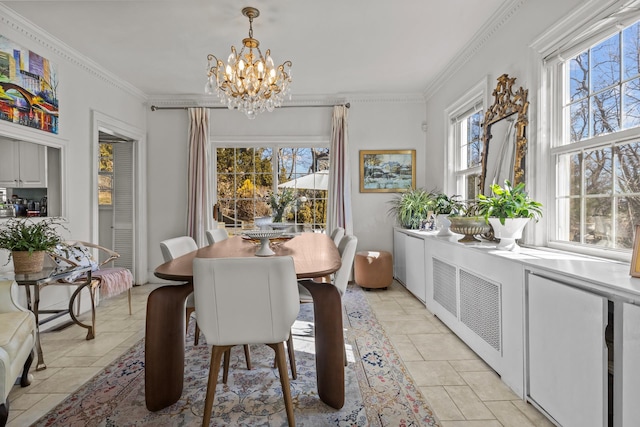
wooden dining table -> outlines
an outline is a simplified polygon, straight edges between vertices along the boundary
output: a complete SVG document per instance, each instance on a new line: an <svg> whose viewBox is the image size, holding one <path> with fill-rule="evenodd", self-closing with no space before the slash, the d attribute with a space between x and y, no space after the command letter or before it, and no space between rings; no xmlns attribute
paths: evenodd
<svg viewBox="0 0 640 427"><path fill-rule="evenodd" d="M158 411L179 401L183 390L185 331L186 327L185 300L193 290L193 259L205 258L253 257L258 247L255 243L240 236L235 236L228 239L199 249L158 266L154 273L158 278L185 283L160 287L151 292L148 298L146 318L145 362L145 399L147 410ZM342 305L340 293L334 285L307 280L300 283L307 288L313 297L314 312L317 387L320 399L333 408L340 409L344 404L344 371ZM337 271L341 265L341 258L333 239L322 233L302 233L287 241L276 241L272 248L277 256L292 256L298 279L323 277Z"/></svg>

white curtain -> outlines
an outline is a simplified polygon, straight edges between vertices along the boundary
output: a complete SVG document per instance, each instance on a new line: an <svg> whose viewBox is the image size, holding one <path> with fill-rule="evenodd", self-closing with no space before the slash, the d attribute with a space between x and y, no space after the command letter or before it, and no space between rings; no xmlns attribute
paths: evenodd
<svg viewBox="0 0 640 427"><path fill-rule="evenodd" d="M327 221L327 231L330 232L337 227L341 227L345 229L345 234L353 234L353 226L351 200L351 178L349 166L348 150L347 145L348 137L347 114L349 109L345 106L335 106L333 111L330 156L330 164Z"/></svg>
<svg viewBox="0 0 640 427"><path fill-rule="evenodd" d="M187 226L189 235L194 238L199 246L207 246L206 231L212 227L213 221L213 211L210 188L211 188L209 166L210 149L209 144L209 111L205 108L189 108L189 144L188 167L188 195L187 216L188 222Z"/></svg>

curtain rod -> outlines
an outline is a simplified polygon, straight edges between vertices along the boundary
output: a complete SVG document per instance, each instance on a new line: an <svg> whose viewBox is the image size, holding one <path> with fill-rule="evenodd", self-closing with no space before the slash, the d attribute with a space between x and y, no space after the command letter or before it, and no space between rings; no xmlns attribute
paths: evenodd
<svg viewBox="0 0 640 427"><path fill-rule="evenodd" d="M312 105L284 105L276 108L325 108L337 106L345 106L346 108L350 108L350 103L346 103L344 104L334 104ZM189 108L197 108L220 109L229 109L225 106L215 106L203 107L199 106L187 107L160 107L153 105L150 106L151 111L164 110L173 110L177 109L181 110L185 110Z"/></svg>

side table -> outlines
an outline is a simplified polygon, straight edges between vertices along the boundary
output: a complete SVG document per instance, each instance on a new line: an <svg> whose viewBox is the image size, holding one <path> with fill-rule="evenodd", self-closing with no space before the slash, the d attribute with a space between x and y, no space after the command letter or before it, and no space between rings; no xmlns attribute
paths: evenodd
<svg viewBox="0 0 640 427"><path fill-rule="evenodd" d="M90 266L62 270L52 267L45 267L40 272L23 274L14 274L13 278L19 286L25 286L27 304L27 308L34 313L36 322L36 342L37 360L36 371L45 370L46 366L44 362L42 349L41 347L39 326L64 315L69 314L73 322L82 327L88 329L86 340L94 339L95 328L95 308L94 287L92 286L91 270ZM40 290L45 287L51 285L57 285L77 286L77 288L70 297L68 308L63 309L39 310L40 294ZM91 301L91 316L92 320L91 325L84 324L78 320L73 310L73 306L77 297L86 286L90 286L89 290ZM67 283L62 280L76 273L83 273L86 280L80 283L77 282ZM39 320L39 314L55 314L42 321ZM31 294L31 287L33 287L33 300Z"/></svg>

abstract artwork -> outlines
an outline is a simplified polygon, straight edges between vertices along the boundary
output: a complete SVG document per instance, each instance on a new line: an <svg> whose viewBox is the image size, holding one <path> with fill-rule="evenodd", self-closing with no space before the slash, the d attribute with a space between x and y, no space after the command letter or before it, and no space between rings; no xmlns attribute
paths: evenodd
<svg viewBox="0 0 640 427"><path fill-rule="evenodd" d="M47 59L18 45L0 34L0 119L6 121L56 134L58 133L58 99L57 95L58 77L56 67Z"/></svg>

